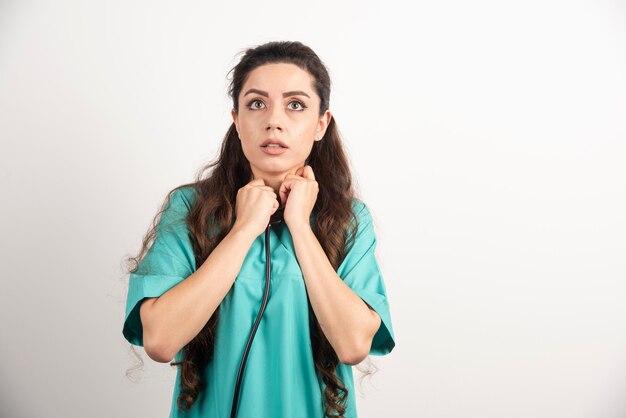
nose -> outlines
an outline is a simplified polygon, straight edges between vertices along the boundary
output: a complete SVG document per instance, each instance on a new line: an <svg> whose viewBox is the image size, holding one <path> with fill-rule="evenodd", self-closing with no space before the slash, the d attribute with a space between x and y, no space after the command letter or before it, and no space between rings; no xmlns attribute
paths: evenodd
<svg viewBox="0 0 626 418"><path fill-rule="evenodd" d="M281 131L283 130L283 121L284 113L282 108L280 104L276 104L271 106L266 123L266 131L270 131L274 129Z"/></svg>

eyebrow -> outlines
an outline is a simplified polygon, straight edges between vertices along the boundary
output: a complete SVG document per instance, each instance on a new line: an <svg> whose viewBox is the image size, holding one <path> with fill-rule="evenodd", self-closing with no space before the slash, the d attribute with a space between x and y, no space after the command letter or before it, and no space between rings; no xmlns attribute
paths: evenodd
<svg viewBox="0 0 626 418"><path fill-rule="evenodd" d="M295 90L293 91L289 91L282 94L283 97L295 96L298 95L305 96L309 98L311 97L305 92L300 90ZM268 93L259 89L251 88L243 95L245 96L249 94L256 93L260 95L265 97L269 97Z"/></svg>

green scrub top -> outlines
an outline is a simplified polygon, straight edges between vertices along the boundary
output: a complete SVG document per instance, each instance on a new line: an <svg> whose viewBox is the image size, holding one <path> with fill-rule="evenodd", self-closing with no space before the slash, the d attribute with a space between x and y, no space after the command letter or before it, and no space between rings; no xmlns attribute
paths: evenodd
<svg viewBox="0 0 626 418"><path fill-rule="evenodd" d="M303 276L297 260L291 234L284 222L270 226L271 265L272 269L270 297L250 350L241 385L238 418L276 418L281 417L324 418L322 395L325 385L315 370L309 331L309 303ZM176 402L180 388L180 366L177 373L169 417L220 418L229 416L233 397L236 376L245 347L261 304L265 283L265 231L252 244L233 285L221 303L213 358L202 373L207 386L187 413L178 409ZM196 196L194 187L187 186L173 192L158 225L155 240L135 272L130 275L123 335L132 345L143 346L143 335L139 312L140 302L147 297L158 297L193 273L197 268L185 218ZM370 355L386 355L395 347L389 307L384 282L374 253L376 242L371 216L364 202L354 199L352 204L360 223L354 244L337 270L339 277L359 296L376 311L382 320L369 351ZM336 370L348 391L346 418L357 418L352 367L340 362ZM182 361L183 349L175 355L175 361Z"/></svg>

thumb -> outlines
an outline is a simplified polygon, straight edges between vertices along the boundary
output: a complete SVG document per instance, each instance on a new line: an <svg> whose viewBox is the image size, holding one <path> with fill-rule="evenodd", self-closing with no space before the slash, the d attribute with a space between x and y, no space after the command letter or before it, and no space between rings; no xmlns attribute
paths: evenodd
<svg viewBox="0 0 626 418"><path fill-rule="evenodd" d="M290 180L284 180L279 189L279 196L283 206L285 206L289 194L291 182Z"/></svg>

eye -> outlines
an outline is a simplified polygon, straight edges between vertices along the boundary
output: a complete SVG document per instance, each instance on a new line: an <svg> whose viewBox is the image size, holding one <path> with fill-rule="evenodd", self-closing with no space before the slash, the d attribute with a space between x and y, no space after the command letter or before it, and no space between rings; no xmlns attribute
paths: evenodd
<svg viewBox="0 0 626 418"><path fill-rule="evenodd" d="M297 111L301 111L305 109L307 107L301 102L296 100L289 102L288 107L289 109Z"/></svg>
<svg viewBox="0 0 626 418"><path fill-rule="evenodd" d="M260 109L261 109L265 106L263 102L261 100L257 99L256 99L249 102L247 107L253 110Z"/></svg>

